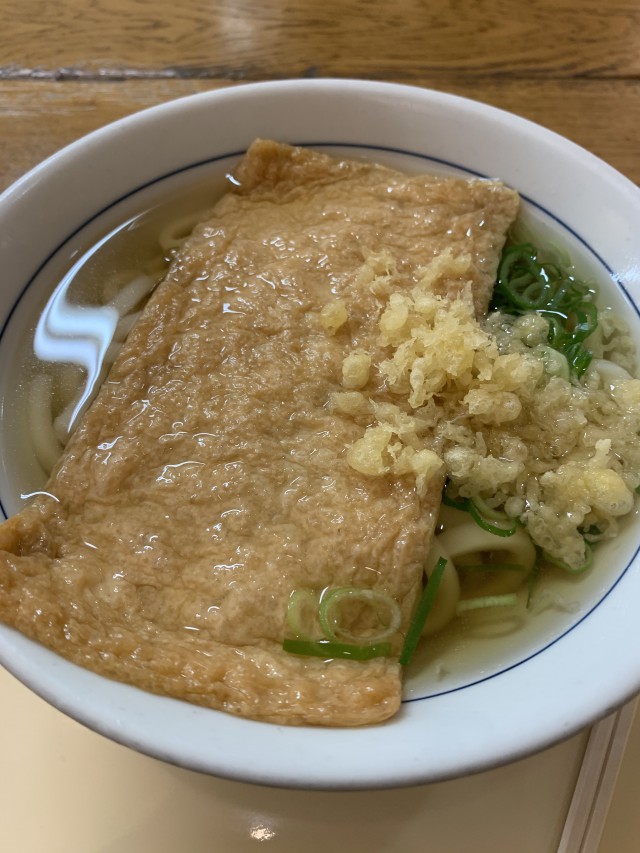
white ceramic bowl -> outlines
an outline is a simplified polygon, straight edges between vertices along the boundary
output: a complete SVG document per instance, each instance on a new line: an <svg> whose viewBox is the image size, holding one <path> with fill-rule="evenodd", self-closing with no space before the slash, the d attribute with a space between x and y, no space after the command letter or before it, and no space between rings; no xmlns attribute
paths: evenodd
<svg viewBox="0 0 640 853"><path fill-rule="evenodd" d="M0 395L5 399L15 383L14 356L71 251L90 243L109 226L161 199L167 192L224 174L257 135L372 159L406 169L499 177L521 192L525 218L538 234L566 247L581 270L597 281L605 300L623 312L640 342L640 190L603 162L559 136L520 118L475 102L418 88L355 81L303 80L241 86L182 99L134 115L90 135L56 154L0 196L0 329ZM549 745L603 716L640 689L640 645L636 639L640 594L639 526L635 518L618 539L598 551L595 570L570 590L578 609L573 613L549 612L517 636L476 642L476 652L449 665L443 652L447 675L429 666L407 679L405 704L396 718L384 725L354 730L290 728L248 721L142 692L80 669L7 628L0 628L0 661L28 686L64 712L110 738L169 762L220 776L266 784L313 788L368 788L415 784L470 773L513 760ZM0 500L7 513L17 511L26 485L3 436L0 472Z"/></svg>

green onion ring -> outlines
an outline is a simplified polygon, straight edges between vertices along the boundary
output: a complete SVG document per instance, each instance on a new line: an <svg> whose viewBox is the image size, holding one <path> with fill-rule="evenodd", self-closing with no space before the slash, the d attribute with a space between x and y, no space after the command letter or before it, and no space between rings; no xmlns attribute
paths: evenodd
<svg viewBox="0 0 640 853"><path fill-rule="evenodd" d="M553 263L540 263L537 259L537 250L529 243L505 247L498 269L493 307L516 315L533 311L545 317L549 323L547 342L554 349L566 356L570 369L577 378L581 378L591 362L592 353L582 345L598 327L598 309L593 301L594 292L587 284L576 279L569 273Z"/></svg>
<svg viewBox="0 0 640 853"><path fill-rule="evenodd" d="M548 562L572 574L579 574L584 572L590 568L593 562L593 551L588 542L585 542L585 562L580 566L576 568L571 567L565 562L552 556L546 550L542 552L544 559Z"/></svg>
<svg viewBox="0 0 640 853"><path fill-rule="evenodd" d="M579 305L575 307L574 312L576 321L573 328L572 333L574 340L582 342L594 331L598 324L598 319L597 308L592 302L582 301Z"/></svg>
<svg viewBox="0 0 640 853"><path fill-rule="evenodd" d="M485 596L461 600L457 605L456 610L456 614L472 610L498 607L513 606L517 604L518 599L515 593L501 595Z"/></svg>
<svg viewBox="0 0 640 853"><path fill-rule="evenodd" d="M504 511L495 509L489 506L483 498L479 494L474 494L471 500L478 512L481 514L484 519L502 521L511 521L511 520Z"/></svg>
<svg viewBox="0 0 640 853"><path fill-rule="evenodd" d="M463 511L468 511L469 507L469 502L468 498L457 499L450 497L449 492L451 481L447 480L443 489L442 496L442 503L447 506Z"/></svg>
<svg viewBox="0 0 640 853"><path fill-rule="evenodd" d="M476 523L484 530L500 537L508 537L514 535L517 529L517 521L508 517L503 521L486 519L479 510L473 500L470 499L468 509L470 514Z"/></svg>
<svg viewBox="0 0 640 853"><path fill-rule="evenodd" d="M286 638L283 641L283 650L289 653L304 656L320 657L326 660L331 659L349 659L362 661L384 656L389 656L392 648L390 643L381 643L366 645L350 644L324 640L311 641Z"/></svg>
<svg viewBox="0 0 640 853"><path fill-rule="evenodd" d="M549 345L545 345L539 344L532 351L535 355L542 359L545 371L551 376L556 376L568 380L570 375L569 363L565 355L559 350Z"/></svg>
<svg viewBox="0 0 640 853"><path fill-rule="evenodd" d="M318 614L320 625L325 636L330 640L337 642L349 642L375 644L383 641L394 635L399 629L401 621L401 613L397 602L386 593L375 589L366 589L354 587L337 587L327 591L321 596ZM342 627L340 623L340 607L347 602L356 602L366 604L374 609L382 627L376 632L365 637L355 635L350 631ZM385 622L380 615L381 608L386 608L388 618Z"/></svg>
<svg viewBox="0 0 640 853"><path fill-rule="evenodd" d="M403 646L399 659L399 663L404 666L408 664L414 653L422 634L426 620L435 600L442 577L448 561L441 556L436 564L428 580L406 634Z"/></svg>
<svg viewBox="0 0 640 853"><path fill-rule="evenodd" d="M314 623L317 622L317 615L319 600L319 593L310 589L300 589L292 592L288 600L286 616L288 627L295 636L302 639L312 640ZM308 617L311 610L311 618Z"/></svg>

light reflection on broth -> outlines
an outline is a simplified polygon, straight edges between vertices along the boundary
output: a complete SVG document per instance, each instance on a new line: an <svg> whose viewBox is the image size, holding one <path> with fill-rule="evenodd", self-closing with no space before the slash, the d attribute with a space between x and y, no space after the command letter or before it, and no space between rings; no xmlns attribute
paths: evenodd
<svg viewBox="0 0 640 853"><path fill-rule="evenodd" d="M30 449L38 464L39 474L29 482L29 489L43 485L81 416L95 396L128 333L136 321L149 295L165 275L171 262L195 225L223 192L225 182L223 178L193 192L177 194L165 202L131 217L111 230L86 249L71 251L68 270L63 274L40 315L32 337L25 344L20 366L19 392L13 401L15 423L28 423Z"/></svg>

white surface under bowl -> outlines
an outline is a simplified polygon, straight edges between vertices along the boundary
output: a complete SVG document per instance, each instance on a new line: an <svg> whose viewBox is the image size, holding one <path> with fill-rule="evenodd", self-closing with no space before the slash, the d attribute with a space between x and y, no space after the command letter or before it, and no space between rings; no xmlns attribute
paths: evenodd
<svg viewBox="0 0 640 853"><path fill-rule="evenodd" d="M558 136L520 118L468 100L416 88L357 81L303 80L241 86L182 99L139 113L83 138L33 170L0 197L0 258L4 284L0 296L0 396L7 399L15 382L15 355L56 279L56 270L112 226L174 191L227 173L253 139L259 136L371 159L411 171L430 171L498 177L521 192L524 218L536 233L565 247L583 273L597 282L604 301L621 310L640 342L640 190L597 158ZM33 690L77 720L119 742L169 762L224 777L273 785L312 788L375 788L435 781L481 770L524 756L562 739L610 711L640 689L640 646L637 642L637 604L640 599L639 525L634 518L618 539L598 550L594 571L571 589L576 599L576 612L546 615L520 636L477 644L475 652L439 669L434 664L410 675L401 712L385 725L356 729L289 728L249 721L146 693L80 669L7 628L0 628L0 662ZM20 494L30 490L8 445L5 428L0 463L0 501L8 514L21 507Z"/></svg>

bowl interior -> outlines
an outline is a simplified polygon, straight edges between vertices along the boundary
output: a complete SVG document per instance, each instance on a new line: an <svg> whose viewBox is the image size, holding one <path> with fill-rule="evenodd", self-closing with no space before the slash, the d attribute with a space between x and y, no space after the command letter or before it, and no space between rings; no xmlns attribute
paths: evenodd
<svg viewBox="0 0 640 853"><path fill-rule="evenodd" d="M98 132L61 152L7 191L0 200L0 251L6 276L0 296L0 396L3 408L3 439L0 449L0 503L6 516L19 510L26 496L43 487L42 474L27 439L24 385L16 368L30 347L35 324L54 287L76 263L95 263L94 247L122 224L169 209L199 210L208 206L224 189L226 178L248 144L257 136L308 145L335 155L369 159L407 171L498 177L519 190L523 199L522 222L542 244L549 242L566 249L582 276L596 283L603 301L627 319L634 339L640 342L640 249L632 239L640 224L640 192L612 169L567 141L521 119L463 99L406 87L338 81L250 85L188 98L143 113ZM569 607L549 606L532 617L462 635L449 630L423 650L407 677L403 712L386 725L358 731L289 729L238 719L141 692L76 668L7 628L0 628L0 661L37 692L75 718L121 742L174 763L238 779L304 787L374 787L430 781L488 767L541 748L599 717L640 688L640 652L628 648L635 622L628 603L638 592L639 521L634 517L618 538L598 549L594 569L582 578L556 576L548 589ZM448 739L440 735L461 729L465 734ZM500 722L495 719L495 707L504 709Z"/></svg>

